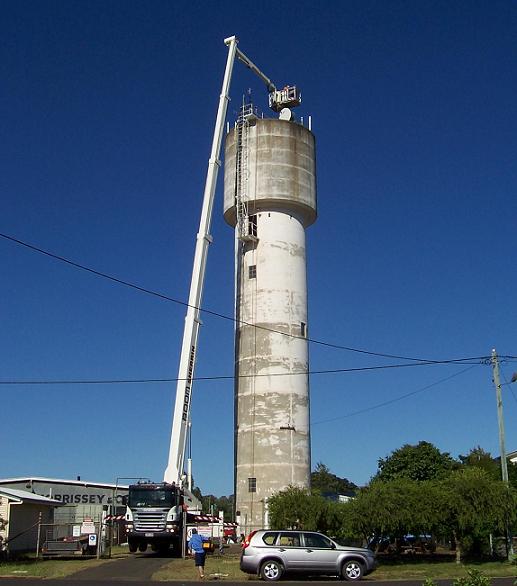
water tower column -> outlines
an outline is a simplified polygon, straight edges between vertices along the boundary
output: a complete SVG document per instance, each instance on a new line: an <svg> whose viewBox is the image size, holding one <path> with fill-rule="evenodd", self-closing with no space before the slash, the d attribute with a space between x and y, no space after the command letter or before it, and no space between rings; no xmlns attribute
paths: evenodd
<svg viewBox="0 0 517 586"><path fill-rule="evenodd" d="M308 335L305 229L316 220L315 137L303 126L290 120L248 118L242 127L237 127L227 135L225 166L225 219L236 231L235 438L235 495L242 528L246 532L267 525L267 500L270 495L291 485L310 487L310 430L309 426Z"/></svg>

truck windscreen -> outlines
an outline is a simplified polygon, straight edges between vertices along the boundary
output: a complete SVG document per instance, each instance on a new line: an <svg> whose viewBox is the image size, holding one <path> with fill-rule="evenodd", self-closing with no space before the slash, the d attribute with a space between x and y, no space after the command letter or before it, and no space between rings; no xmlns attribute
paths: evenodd
<svg viewBox="0 0 517 586"><path fill-rule="evenodd" d="M170 508L173 506L177 505L177 495L171 490L165 490L161 489L155 490L135 489L135 490L130 489L128 497L128 504L130 508L143 507L151 507Z"/></svg>

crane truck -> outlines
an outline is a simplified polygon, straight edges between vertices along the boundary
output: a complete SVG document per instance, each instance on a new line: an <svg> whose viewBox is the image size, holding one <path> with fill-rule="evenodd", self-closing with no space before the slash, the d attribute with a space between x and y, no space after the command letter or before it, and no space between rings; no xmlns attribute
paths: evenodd
<svg viewBox="0 0 517 586"><path fill-rule="evenodd" d="M264 82L269 93L269 106L277 113L287 106L299 105L301 98L295 86L287 86L281 90L243 53L237 47L238 39L233 36L224 40L228 53L219 102L205 185L199 229L197 236L188 304L183 336L178 375L168 463L164 476L164 481L160 483L147 482L130 485L126 513L126 527L130 552L145 551L149 545L156 551L167 551L171 545L176 552L184 551L187 523L196 521L196 517L201 513L201 503L192 493L191 458L187 462L187 474L184 473L184 459L190 420L192 389L200 322L200 312L209 244L211 243L210 228L218 171L221 164L220 154L229 99L229 91L234 62L238 59ZM241 218L243 224L247 225L246 218Z"/></svg>

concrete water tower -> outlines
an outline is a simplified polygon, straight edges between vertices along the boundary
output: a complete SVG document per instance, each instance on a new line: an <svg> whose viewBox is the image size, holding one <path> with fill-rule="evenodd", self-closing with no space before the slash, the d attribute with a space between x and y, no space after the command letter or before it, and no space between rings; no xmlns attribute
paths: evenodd
<svg viewBox="0 0 517 586"><path fill-rule="evenodd" d="M235 127L226 136L225 157L224 218L235 230L235 303L236 321L235 344L235 487L236 511L243 532L268 526L267 500L270 495L291 485L310 487L310 429L309 424L308 331L305 229L317 218L316 195L315 140L311 131L293 119L289 106L296 106L300 99L296 88L288 87L270 97L270 106L281 113L278 119L258 118L251 105L243 105Z"/></svg>

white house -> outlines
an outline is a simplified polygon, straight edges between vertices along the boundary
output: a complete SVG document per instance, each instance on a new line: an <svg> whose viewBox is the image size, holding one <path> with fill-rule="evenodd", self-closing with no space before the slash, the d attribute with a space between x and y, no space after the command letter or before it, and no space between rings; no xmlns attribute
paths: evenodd
<svg viewBox="0 0 517 586"><path fill-rule="evenodd" d="M10 552L21 551L36 551L38 535L38 526L41 512L41 523L54 523L54 509L63 505L59 501L32 493L27 491L0 486L0 517L4 522L5 527L0 530L0 546Z"/></svg>

